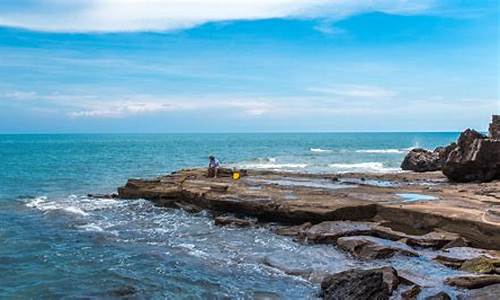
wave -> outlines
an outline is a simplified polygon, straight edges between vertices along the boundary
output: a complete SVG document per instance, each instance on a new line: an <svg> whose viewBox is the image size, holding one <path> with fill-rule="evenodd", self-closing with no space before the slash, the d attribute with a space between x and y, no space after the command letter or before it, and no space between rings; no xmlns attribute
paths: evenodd
<svg viewBox="0 0 500 300"><path fill-rule="evenodd" d="M333 151L328 149L314 148L310 148L311 153L312 152L323 153L328 153Z"/></svg>
<svg viewBox="0 0 500 300"><path fill-rule="evenodd" d="M246 169L272 169L270 170L278 169L301 169L305 168L309 165L308 164L296 163L297 164L289 163L284 163L280 164L274 163L246 163L248 164L243 164L237 165L240 167Z"/></svg>
<svg viewBox="0 0 500 300"><path fill-rule="evenodd" d="M400 171L400 168L391 168L385 167L382 162L367 162L363 163L350 163L352 164L344 163L337 163L329 164L329 168L334 168L338 173L347 172L360 172L379 173L383 173Z"/></svg>
<svg viewBox="0 0 500 300"><path fill-rule="evenodd" d="M414 148L408 148L406 149L365 149L357 150L354 152L359 153L363 153L382 154L400 154L405 153Z"/></svg>
<svg viewBox="0 0 500 300"><path fill-rule="evenodd" d="M83 216L87 216L89 214L83 210L79 207L66 203L67 202L48 201L48 198L45 196L41 196L33 199L27 202L26 206L31 208L35 208L39 210L44 212L53 211L62 211L67 213L79 215ZM69 200L72 200L71 196Z"/></svg>

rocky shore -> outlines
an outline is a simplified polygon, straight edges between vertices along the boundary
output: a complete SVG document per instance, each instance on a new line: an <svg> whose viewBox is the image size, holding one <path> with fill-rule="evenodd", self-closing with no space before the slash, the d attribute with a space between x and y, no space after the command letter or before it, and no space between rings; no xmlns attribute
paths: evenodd
<svg viewBox="0 0 500 300"><path fill-rule="evenodd" d="M116 197L127 199L148 199L160 206L177 208L192 212L211 211L216 225L237 227L260 226L305 244L329 244L360 260L380 260L395 257L424 257L446 267L460 271L460 276L442 278L443 284L457 289L457 295L450 295L445 291L434 291L430 294L427 280L390 266L370 269L357 268L332 274L319 274L311 270L296 270L272 261L263 262L291 275L301 276L311 281L321 283L321 296L325 299L445 299L497 299L500 294L500 181L496 180L498 157L488 152L499 145L494 132L488 137L466 130L455 145L439 149L432 153L419 152L407 160L418 166L418 157L433 160L432 170L455 168L461 172L468 170L483 177L472 176L467 178L484 179L482 183L466 183L472 180L456 180L446 172L405 172L386 174L303 174L255 170L243 170L241 179L233 180L229 169L222 170L219 178L207 178L205 169L183 170L151 180L129 179L125 186L119 188ZM496 129L499 119L490 126Z"/></svg>

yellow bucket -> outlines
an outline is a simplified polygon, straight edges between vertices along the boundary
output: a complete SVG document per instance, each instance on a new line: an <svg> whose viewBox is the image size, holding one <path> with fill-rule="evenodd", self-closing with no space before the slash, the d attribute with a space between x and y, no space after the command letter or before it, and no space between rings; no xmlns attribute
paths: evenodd
<svg viewBox="0 0 500 300"><path fill-rule="evenodd" d="M232 175L232 179L235 180L239 180L241 176L240 174L241 173L237 171L233 171Z"/></svg>

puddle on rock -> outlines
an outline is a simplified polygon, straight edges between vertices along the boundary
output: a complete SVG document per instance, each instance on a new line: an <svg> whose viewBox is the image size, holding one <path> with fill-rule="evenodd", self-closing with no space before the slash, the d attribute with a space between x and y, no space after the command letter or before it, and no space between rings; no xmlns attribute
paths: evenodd
<svg viewBox="0 0 500 300"><path fill-rule="evenodd" d="M399 193L395 195L399 196L403 201L404 202L409 202L426 201L435 200L438 198L430 195L429 195L414 193Z"/></svg>

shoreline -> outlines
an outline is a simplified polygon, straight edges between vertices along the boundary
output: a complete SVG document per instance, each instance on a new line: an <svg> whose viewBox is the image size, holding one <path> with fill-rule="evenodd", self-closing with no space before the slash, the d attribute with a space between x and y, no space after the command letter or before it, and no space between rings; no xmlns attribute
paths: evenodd
<svg viewBox="0 0 500 300"><path fill-rule="evenodd" d="M471 295L476 292L494 295L500 291L500 180L484 183L450 183L441 172L428 172L424 173L406 172L379 174L368 173L308 174L255 170L243 170L241 179L236 181L230 178L231 170L225 170L218 179L206 178L206 169L188 169L150 180L130 179L125 186L118 188L118 198L131 199L148 199L158 206L182 209L194 213L208 209L216 225L235 227L265 227L277 234L291 237L297 242L306 244L331 244L359 260L373 260L390 258L394 256L425 257L437 264L464 272L463 276L443 278L441 283L458 289L455 295ZM419 294L421 289L428 289L425 294L434 289L420 276L404 270L396 270L390 265L384 268L365 270L354 269L336 274L317 274L312 271L302 272L279 265L274 266L291 275L303 277L312 282L321 282L322 296L327 299L336 290L334 286L346 275L352 283L367 276L397 277L397 284L389 283L384 279L383 284L394 285L394 289L384 290L387 295L397 294L403 299L415 299L404 295L414 293Z"/></svg>

